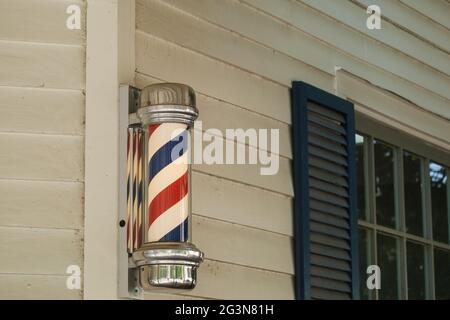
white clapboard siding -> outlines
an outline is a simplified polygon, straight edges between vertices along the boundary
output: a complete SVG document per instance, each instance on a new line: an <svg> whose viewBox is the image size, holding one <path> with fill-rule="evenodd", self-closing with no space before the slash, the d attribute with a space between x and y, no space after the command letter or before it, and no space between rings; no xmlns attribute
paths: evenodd
<svg viewBox="0 0 450 320"><path fill-rule="evenodd" d="M320 72L316 69L300 61L249 40L229 31L197 18L166 4L159 0L140 0L136 3L138 7L136 21L138 29L158 37L218 59L260 75L284 85L290 86L292 81L302 79L325 90L332 90L332 76L324 72ZM186 37L185 30L189 30L189 37Z"/></svg>
<svg viewBox="0 0 450 320"><path fill-rule="evenodd" d="M291 133L290 126L285 123L249 111L206 96L199 95L197 102L197 106L201 112L199 118L202 122L202 127L203 131L212 128L220 130L225 137L226 129L260 130L264 129L269 135L271 130L278 130L279 136L278 152L281 156L292 159ZM270 142L265 148L258 145L252 142L247 142L252 146L273 152Z"/></svg>
<svg viewBox="0 0 450 320"><path fill-rule="evenodd" d="M435 0L431 1L415 0L400 0L400 1L414 9L446 27L448 29L450 29L450 22L449 18L450 12L450 4L445 0Z"/></svg>
<svg viewBox="0 0 450 320"><path fill-rule="evenodd" d="M291 166L292 150L290 132L290 105L289 88L291 80L298 79L295 74L300 74L305 81L309 78L312 83L326 90L333 90L332 76L300 61L201 20L159 1L143 1L137 0L136 60L136 87L143 87L152 83L165 81L188 83L196 90L203 130L215 128L223 132L232 128L278 129L280 134L279 161L279 172L272 176L261 176L260 165L216 165L194 164L192 175L193 201L193 242L206 253L206 261L200 266L198 287L181 298L246 299L293 299L292 198ZM191 37L179 37L183 30L191 30ZM245 147L255 151L258 146L253 144ZM162 298L154 295L145 298L156 299ZM168 298L175 298L179 295L169 295Z"/></svg>
<svg viewBox="0 0 450 320"><path fill-rule="evenodd" d="M166 292L168 293L150 292L145 292L144 295L144 300L204 300L204 298L192 296L184 294L177 294Z"/></svg>
<svg viewBox="0 0 450 320"><path fill-rule="evenodd" d="M236 181L289 196L293 196L292 170L291 165L291 160L271 153L271 163L267 164L261 164L259 154L262 152L267 155L267 151L261 151L254 147L239 144L216 136L211 138L223 145L223 154L225 155L227 148L234 149L234 164L208 164L204 162L200 163L192 163L192 170ZM246 164L237 164L236 161L237 148L245 148L245 154ZM249 153L253 153L257 155L257 164L248 164ZM269 170L273 170L273 174L263 174L264 169ZM203 145L205 149L206 144Z"/></svg>
<svg viewBox="0 0 450 320"><path fill-rule="evenodd" d="M396 122L401 123L417 131L427 135L427 139L431 138L435 140L435 144L439 145L445 149L450 149L450 122L447 120L419 109L416 106L394 96L388 95L384 92L344 72L338 72L338 93L365 106L379 114L395 120Z"/></svg>
<svg viewBox="0 0 450 320"><path fill-rule="evenodd" d="M137 30L136 35L136 67L138 72L158 78L165 79L176 82L188 83L200 92L273 118L290 124L290 98L288 88L211 58L202 55L144 33ZM172 67L167 68L168 64Z"/></svg>
<svg viewBox="0 0 450 320"><path fill-rule="evenodd" d="M293 258L292 254L293 250L292 237L287 236L253 228L246 227L231 223L194 215L192 220L193 226L193 242L204 252L206 257L210 259L263 269L276 271L290 274L294 274Z"/></svg>
<svg viewBox="0 0 450 320"><path fill-rule="evenodd" d="M0 39L16 40L36 42L44 42L66 44L82 44L84 40L84 20L85 14L84 1L80 0L2 0L0 3ZM66 11L70 5L76 5L80 7L81 11L81 20L82 24L80 30L72 30L66 27L66 21L70 16Z"/></svg>
<svg viewBox="0 0 450 320"><path fill-rule="evenodd" d="M80 181L84 180L83 173L84 159L84 137L76 136L50 135L0 133L0 178L20 179L65 180Z"/></svg>
<svg viewBox="0 0 450 320"><path fill-rule="evenodd" d="M82 135L84 134L84 96L80 90L43 89L39 88L0 87L0 131L47 133Z"/></svg>
<svg viewBox="0 0 450 320"><path fill-rule="evenodd" d="M1 0L0 5L0 282L0 299L81 299L84 295L82 289L69 290L66 285L67 277L66 270L69 265L83 266L84 156L85 88L85 32L86 0ZM79 6L81 15L81 30L68 30L66 23L68 17L67 8L71 5Z"/></svg>
<svg viewBox="0 0 450 320"><path fill-rule="evenodd" d="M432 77L428 72L423 78L420 73L414 71L415 67L420 63L412 64L411 69L404 69L405 75L408 79L402 78L389 70L384 70L362 60L354 57L327 44L322 42L287 23L235 1L215 0L165 0L169 3L196 16L216 24L230 31L234 32L298 59L333 75L337 66L343 68L376 85L394 92L411 100L427 109L450 118L448 105L450 94L448 89L449 80L435 81L443 77L434 72ZM425 81L429 77L431 82ZM373 55L369 51L367 55ZM386 64L392 64L388 60ZM418 80L414 83L412 79Z"/></svg>
<svg viewBox="0 0 450 320"><path fill-rule="evenodd" d="M245 226L249 226L290 236L293 235L292 225L293 217L292 218L293 207L292 198L239 183L197 172L192 172L192 212L196 214L234 223Z"/></svg>
<svg viewBox="0 0 450 320"><path fill-rule="evenodd" d="M0 179L0 193L1 197L0 206L1 226L14 226L52 228L83 229L83 206L84 188L82 183L73 182L38 181L16 180L8 180Z"/></svg>
<svg viewBox="0 0 450 320"><path fill-rule="evenodd" d="M291 131L290 126L287 124L242 108L206 95L196 91L196 102L200 112L198 120L202 120L202 129L204 131L210 128L219 129L223 134L228 129L246 128L261 129L275 129L279 130L279 154L290 159L292 158ZM168 81L165 79L158 79L142 74L136 74L135 84L138 88L142 88L151 84ZM262 149L271 151L271 144L269 144L267 149ZM258 147L258 145L249 143L254 147Z"/></svg>
<svg viewBox="0 0 450 320"><path fill-rule="evenodd" d="M0 274L0 299L5 300L68 300L66 299L77 300L82 299L82 291L77 289L69 290L66 285L67 275L45 275L5 274Z"/></svg>
<svg viewBox="0 0 450 320"><path fill-rule="evenodd" d="M5 273L32 274L65 275L68 266L73 265L77 265L81 268L83 264L82 257L82 247L83 245L81 232L76 230L11 227L6 227L0 226L0 274Z"/></svg>
<svg viewBox="0 0 450 320"><path fill-rule="evenodd" d="M409 76L408 69L412 69L423 77L423 73L429 74L431 78L436 78L436 71L443 72L450 75L450 67L447 54L386 21L382 21L382 33L368 29L365 22L369 15L366 13L366 9L349 1L321 1L301 0L311 6L289 0L278 1L278 7L266 0L245 0L253 5L266 11L274 13L278 17L315 36L341 49L378 66L408 79L414 79ZM324 16L323 12L335 19L330 19ZM417 64L413 58L419 60L424 64ZM310 7L317 8L321 11L314 10ZM400 51L407 55L399 55ZM434 68L430 69L425 64Z"/></svg>
<svg viewBox="0 0 450 320"><path fill-rule="evenodd" d="M289 196L293 196L292 174L291 163L292 162L287 159L279 157L279 165L278 172L273 175L261 175L261 168L265 166L258 164L257 165L251 164L233 164L229 165L223 164L209 165L204 163L202 164L193 164L193 170L212 175L225 178L230 180L237 181L253 186L280 193L281 194Z"/></svg>
<svg viewBox="0 0 450 320"><path fill-rule="evenodd" d="M196 288L188 293L193 296L204 297L218 299L294 299L294 283L291 275L230 264L206 259L200 266L198 274L198 282Z"/></svg>
<svg viewBox="0 0 450 320"><path fill-rule="evenodd" d="M424 15L399 1L385 0L357 0L359 4L364 5L366 8L372 4L380 6L382 10L382 16L388 19L393 23L408 31L410 33L420 38L424 41L429 42L439 48L448 52L450 52L450 35L447 29L443 26L434 22Z"/></svg>
<svg viewBox="0 0 450 320"><path fill-rule="evenodd" d="M51 88L76 89L83 89L85 80L84 60L85 50L80 46L68 45L46 44L0 40L0 86L42 87Z"/></svg>

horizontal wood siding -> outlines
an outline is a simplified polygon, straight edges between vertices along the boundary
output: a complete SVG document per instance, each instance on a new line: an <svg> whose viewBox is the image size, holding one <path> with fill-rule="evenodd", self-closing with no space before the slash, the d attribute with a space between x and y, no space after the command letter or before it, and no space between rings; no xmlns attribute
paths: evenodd
<svg viewBox="0 0 450 320"><path fill-rule="evenodd" d="M285 0L270 3L271 7L265 10L244 4L234 0L166 0L170 5L183 10L201 19L267 46L278 52L288 55L334 76L336 66L342 68L376 85L400 95L416 103L424 108L448 117L449 93L447 89L450 81L447 75L428 68L420 62L410 60L403 51L394 51L388 46L381 42L374 42L371 38L358 36L358 33L345 26L353 20L356 15L351 15L339 4L332 1L308 1L308 5L315 5L321 13L317 17L321 27L297 26L297 19L290 18L300 14L302 7L294 1L294 5L289 6L294 0ZM358 48L353 44L348 48L338 43L347 37L343 32L348 32L353 35L352 40L359 44ZM330 20L327 13L329 6L336 12L340 13L339 20ZM332 34L321 35L319 29L332 24ZM278 14L280 6L289 12L289 19ZM364 23L367 16L364 11L359 11L360 23ZM310 81L308 77L301 76L301 80ZM353 47L361 53L353 52ZM388 59L378 60L380 56ZM343 1L342 5L346 5L347 1Z"/></svg>
<svg viewBox="0 0 450 320"><path fill-rule="evenodd" d="M21 274L0 274L0 295L2 299L21 300L63 300L70 299L77 300L82 299L82 294L80 290L67 290L66 287L67 275L49 275L29 274L25 275Z"/></svg>
<svg viewBox="0 0 450 320"><path fill-rule="evenodd" d="M444 149L450 149L448 121L450 117L450 93L449 34L439 10L449 12L445 0L423 12L407 1L378 0L373 3L386 7L382 32L373 32L365 28L367 0L343 0L338 2L317 0L136 0L136 86L141 88L152 83L167 81L190 84L196 91L204 131L209 128L276 128L280 130L280 170L275 176L261 176L257 166L241 165L193 165L193 184L194 242L206 252L207 259L200 270L198 287L183 298L293 298L292 199L293 195L291 161L292 157L290 89L292 80L302 80L329 92L336 93L355 102L357 111L406 130ZM154 294L147 298L159 298Z"/></svg>
<svg viewBox="0 0 450 320"><path fill-rule="evenodd" d="M5 0L0 2L0 150L0 237L0 299L82 299L82 289L69 290L66 285L67 277L66 270L69 265L83 266L84 142L85 30L85 0ZM66 8L71 4L79 5L82 13L82 30L69 30L66 26Z"/></svg>

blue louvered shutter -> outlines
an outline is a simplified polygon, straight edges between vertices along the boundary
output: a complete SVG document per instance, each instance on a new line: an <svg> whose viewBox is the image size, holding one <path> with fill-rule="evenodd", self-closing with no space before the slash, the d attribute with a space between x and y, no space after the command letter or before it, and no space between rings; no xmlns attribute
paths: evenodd
<svg viewBox="0 0 450 320"><path fill-rule="evenodd" d="M354 108L352 103L303 82L293 82L292 91L294 170L294 189L295 193L294 210L295 257L296 269L296 299L359 299L357 235L355 164L355 149Z"/></svg>

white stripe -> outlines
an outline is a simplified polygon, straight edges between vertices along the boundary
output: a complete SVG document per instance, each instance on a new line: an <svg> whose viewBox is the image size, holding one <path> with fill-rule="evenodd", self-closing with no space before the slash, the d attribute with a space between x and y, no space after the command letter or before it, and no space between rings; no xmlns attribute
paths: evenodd
<svg viewBox="0 0 450 320"><path fill-rule="evenodd" d="M147 240L149 242L157 241L179 225L188 217L189 205L188 199L188 195L187 195L177 203L170 208L159 216L150 226L148 231Z"/></svg>
<svg viewBox="0 0 450 320"><path fill-rule="evenodd" d="M154 131L149 139L148 146L148 159L150 160L155 153L164 145L178 135L183 131L187 129L187 125L179 123L164 123L159 125L159 127Z"/></svg>
<svg viewBox="0 0 450 320"><path fill-rule="evenodd" d="M151 181L148 188L148 204L150 204L157 194L158 194L167 187L182 176L188 170L187 159L187 152L175 161L171 163L160 171Z"/></svg>

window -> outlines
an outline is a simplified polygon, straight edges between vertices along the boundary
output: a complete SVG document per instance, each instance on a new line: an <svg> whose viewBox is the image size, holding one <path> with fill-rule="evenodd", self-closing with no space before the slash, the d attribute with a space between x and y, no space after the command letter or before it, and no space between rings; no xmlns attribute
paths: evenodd
<svg viewBox="0 0 450 320"><path fill-rule="evenodd" d="M432 207L433 229L433 240L445 243L449 243L449 230L448 207L448 169L436 163L431 162L429 166L429 172L431 188L431 201Z"/></svg>
<svg viewBox="0 0 450 320"><path fill-rule="evenodd" d="M423 181L422 176L424 175L422 170L423 164L423 159L411 153L405 151L403 155L403 171L405 207L405 216L406 232L419 236L423 236L424 232L423 228L424 224L424 220Z"/></svg>
<svg viewBox="0 0 450 320"><path fill-rule="evenodd" d="M450 222L449 218L450 190L448 179L450 163L450 155L434 149L391 129L385 130L378 124L370 124L371 120L359 116L356 123L361 132L355 135L356 153L356 172L359 226L360 288L362 299L450 299ZM381 270L381 290L368 290L366 286L367 265L377 264Z"/></svg>
<svg viewBox="0 0 450 320"><path fill-rule="evenodd" d="M375 186L376 208L376 216L378 224L393 228L398 228L395 201L396 196L395 183L395 176L394 148L382 142L373 139L373 145L375 161Z"/></svg>
<svg viewBox="0 0 450 320"><path fill-rule="evenodd" d="M448 179L450 164L450 154L419 141L415 138L358 114L354 122L353 104L302 82L294 82L292 87L294 170L294 192L295 282L296 296L300 299L414 299L445 299L450 297L450 190ZM378 265L381 269L381 290L368 290L366 269L369 265Z"/></svg>

